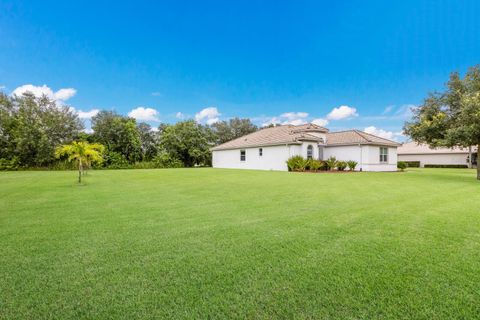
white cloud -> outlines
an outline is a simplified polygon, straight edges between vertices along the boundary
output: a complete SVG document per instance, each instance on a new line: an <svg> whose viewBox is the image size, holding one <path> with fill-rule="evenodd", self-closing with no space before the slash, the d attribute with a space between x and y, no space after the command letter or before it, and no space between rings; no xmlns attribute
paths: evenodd
<svg viewBox="0 0 480 320"><path fill-rule="evenodd" d="M371 134L387 139L392 140L396 140L399 138L403 137L403 136L402 132L398 132L388 131L378 128L374 126L368 126L370 127L366 127L363 131L367 133Z"/></svg>
<svg viewBox="0 0 480 320"><path fill-rule="evenodd" d="M267 126L271 124L292 125L299 125L307 123L307 119L309 116L309 114L305 112L286 112L288 113L284 113L279 116L271 117L272 118L263 119L262 126Z"/></svg>
<svg viewBox="0 0 480 320"><path fill-rule="evenodd" d="M159 92L152 92L151 95L154 96L161 96L163 95Z"/></svg>
<svg viewBox="0 0 480 320"><path fill-rule="evenodd" d="M81 119L89 119L93 117L98 114L100 110L98 109L93 109L89 111L80 111L82 110L77 111L78 117Z"/></svg>
<svg viewBox="0 0 480 320"><path fill-rule="evenodd" d="M328 125L329 121L327 119L317 118L318 119L314 119L310 122L312 123L319 126L323 126L321 127Z"/></svg>
<svg viewBox="0 0 480 320"><path fill-rule="evenodd" d="M85 128L83 131L86 133L91 134L95 131L91 128Z"/></svg>
<svg viewBox="0 0 480 320"><path fill-rule="evenodd" d="M181 112L177 112L175 115L176 118L180 119L184 119L185 117L185 115Z"/></svg>
<svg viewBox="0 0 480 320"><path fill-rule="evenodd" d="M195 118L197 122L202 123L200 122L205 122L209 125L210 125L219 121L220 121L219 116L221 115L218 111L216 107L208 107L195 114Z"/></svg>
<svg viewBox="0 0 480 320"><path fill-rule="evenodd" d="M12 93L12 95L16 95L20 96L26 92L30 92L37 97L41 97L42 95L46 95L49 99L54 100L60 103L69 99L77 93L76 89L72 88L64 88L59 90L55 92L49 87L45 85L41 86L35 86L31 84L27 84L16 88Z"/></svg>
<svg viewBox="0 0 480 320"><path fill-rule="evenodd" d="M156 110L152 108L144 107L138 107L128 112L128 116L137 119L135 120L146 121L158 122L161 120L158 118L159 114L160 113Z"/></svg>
<svg viewBox="0 0 480 320"><path fill-rule="evenodd" d="M77 92L76 89L72 88L63 88L65 89L61 89L54 93L54 96L56 100L61 100L65 101L76 95Z"/></svg>
<svg viewBox="0 0 480 320"><path fill-rule="evenodd" d="M327 119L330 120L341 120L351 118L359 116L358 115L356 108L351 107L344 105L341 106L337 108L335 108L327 115Z"/></svg>
<svg viewBox="0 0 480 320"><path fill-rule="evenodd" d="M6 86L4 85L0 85L0 90L6 89Z"/></svg>
<svg viewBox="0 0 480 320"><path fill-rule="evenodd" d="M384 115L389 113L393 110L395 106L394 105L390 105L386 107L385 107L384 111L381 113Z"/></svg>

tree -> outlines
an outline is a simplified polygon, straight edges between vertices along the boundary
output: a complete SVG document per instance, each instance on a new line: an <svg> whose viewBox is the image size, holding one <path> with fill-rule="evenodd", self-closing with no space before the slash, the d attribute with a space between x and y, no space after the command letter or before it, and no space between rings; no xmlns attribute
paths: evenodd
<svg viewBox="0 0 480 320"><path fill-rule="evenodd" d="M175 125L164 126L162 134L160 136L160 145L163 150L172 156L181 160L185 166L190 167L197 165L211 165L211 154L209 149L215 144L215 135L209 127L199 124L192 120L177 122Z"/></svg>
<svg viewBox="0 0 480 320"><path fill-rule="evenodd" d="M219 144L224 143L237 138L256 131L258 130L258 127L253 124L250 119L233 118L228 121L222 121L214 123L211 127L214 129L217 136L217 143Z"/></svg>
<svg viewBox="0 0 480 320"><path fill-rule="evenodd" d="M158 146L156 134L152 129L151 126L145 123L141 123L137 125L137 129L139 133L140 137L140 141L142 154L142 159L148 161L152 160L158 153Z"/></svg>
<svg viewBox="0 0 480 320"><path fill-rule="evenodd" d="M424 100L424 104L412 110L414 114L412 122L407 122L404 127L404 132L414 140L420 143L425 143L433 147L437 147L441 146L448 147L469 147L476 144L479 147L477 153L477 159L480 151L480 65L470 68L463 79L460 76L457 72L451 73L450 78L446 85L446 91L438 93L432 93ZM480 166L477 164L477 179L480 180Z"/></svg>
<svg viewBox="0 0 480 320"><path fill-rule="evenodd" d="M112 152L117 152L122 155L131 163L141 160L142 156L141 139L137 127L135 119L122 116L112 111L100 111L97 115L92 118L92 128L94 132L93 136L96 141L106 146L107 149Z"/></svg>
<svg viewBox="0 0 480 320"><path fill-rule="evenodd" d="M59 158L66 156L69 162L75 161L75 162L78 167L78 183L81 183L81 179L84 169L89 166L93 163L101 163L103 159L102 155L104 151L104 146L100 144L91 144L87 142L81 141L75 141L70 144L61 146L56 149L55 154L56 157Z"/></svg>
<svg viewBox="0 0 480 320"><path fill-rule="evenodd" d="M54 153L57 146L73 141L83 127L75 112L70 107L57 105L54 101L45 96L37 97L28 92L20 96L8 97L2 94L0 97L0 158L10 159L14 157L18 158L21 165L31 167L49 165L55 160Z"/></svg>

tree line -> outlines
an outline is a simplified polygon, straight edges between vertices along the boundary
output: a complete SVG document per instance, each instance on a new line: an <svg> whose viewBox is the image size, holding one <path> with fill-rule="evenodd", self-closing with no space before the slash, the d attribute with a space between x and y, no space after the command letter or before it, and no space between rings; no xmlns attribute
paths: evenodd
<svg viewBox="0 0 480 320"><path fill-rule="evenodd" d="M92 133L84 133L84 125L72 107L59 104L45 96L37 97L30 93L26 93L21 96L9 96L0 92L0 169L35 168L65 168L70 165L61 158L56 157L55 150L60 146L81 141L104 145L103 160L99 166L109 168L152 167L187 167L212 165L210 148L216 145L258 130L256 126L248 119L235 118L210 125L204 125L192 120L181 121L174 124L161 123L156 129L145 123L138 123L135 119L119 114L114 111L101 111L91 119Z"/></svg>

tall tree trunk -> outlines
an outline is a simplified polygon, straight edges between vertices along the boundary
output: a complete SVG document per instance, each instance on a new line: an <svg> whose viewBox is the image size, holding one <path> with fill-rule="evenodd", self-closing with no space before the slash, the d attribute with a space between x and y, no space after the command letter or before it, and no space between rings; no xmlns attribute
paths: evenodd
<svg viewBox="0 0 480 320"><path fill-rule="evenodd" d="M82 162L80 159L79 164L79 170L78 183L81 183L81 179L83 167L82 166Z"/></svg>
<svg viewBox="0 0 480 320"><path fill-rule="evenodd" d="M477 147L477 160L476 158L477 165L476 163L477 169L477 180L480 180L480 162L479 164L480 156L480 143Z"/></svg>

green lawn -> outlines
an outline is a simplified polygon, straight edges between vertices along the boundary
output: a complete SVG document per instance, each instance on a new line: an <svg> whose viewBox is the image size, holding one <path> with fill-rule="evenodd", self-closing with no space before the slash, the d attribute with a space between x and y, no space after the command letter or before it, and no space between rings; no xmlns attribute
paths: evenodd
<svg viewBox="0 0 480 320"><path fill-rule="evenodd" d="M170 169L166 170L126 170L89 172L82 187L75 184L76 172L0 172L0 319L34 319L173 318L251 318L426 319L471 319L480 316L480 182L476 182L474 170L418 169L403 173L320 174L202 169Z"/></svg>

